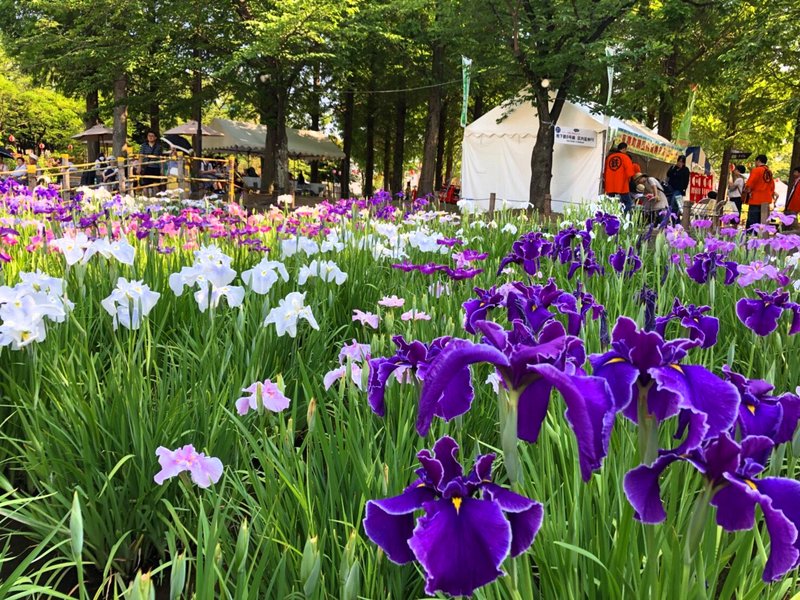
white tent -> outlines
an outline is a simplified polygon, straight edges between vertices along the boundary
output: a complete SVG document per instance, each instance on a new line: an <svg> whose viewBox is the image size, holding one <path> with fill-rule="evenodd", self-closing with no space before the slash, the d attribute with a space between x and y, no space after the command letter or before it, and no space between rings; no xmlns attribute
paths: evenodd
<svg viewBox="0 0 800 600"><path fill-rule="evenodd" d="M667 165L678 153L678 148L643 125L594 113L585 106L566 101L558 121L553 159L553 175L551 183L552 211L563 212L565 206L596 198L599 194L606 147L613 141L626 140L634 152L641 152L641 158L633 158L645 170L662 177ZM537 111L530 101L519 103L506 103L491 110L465 128L462 149L462 181L461 196L465 203L465 210L487 210L490 193L496 193L497 207L523 208L528 205L531 170L530 162L538 128Z"/></svg>

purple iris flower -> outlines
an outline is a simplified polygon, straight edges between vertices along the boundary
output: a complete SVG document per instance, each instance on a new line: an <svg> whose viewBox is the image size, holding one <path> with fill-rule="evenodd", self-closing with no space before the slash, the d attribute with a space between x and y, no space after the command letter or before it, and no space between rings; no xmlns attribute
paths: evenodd
<svg viewBox="0 0 800 600"><path fill-rule="evenodd" d="M792 441L800 418L800 397L792 393L786 393L777 397L772 395L773 385L764 380L747 378L723 365L723 377L735 385L739 391L742 400L737 421L737 425L743 437L758 435L768 437L777 445Z"/></svg>
<svg viewBox="0 0 800 600"><path fill-rule="evenodd" d="M736 388L701 366L681 364L689 349L697 346L700 342L686 339L666 340L657 332L638 330L634 321L620 316L612 332L611 351L590 357L594 375L607 380L613 395L616 410L620 411L629 419L640 424L640 417L652 419L659 423L678 415L681 430L688 427L685 438L676 451L680 453L697 448L704 439L718 435L732 427L737 417L740 399Z"/></svg>
<svg viewBox="0 0 800 600"><path fill-rule="evenodd" d="M588 219L586 222L586 230L591 231L595 223L599 223L603 225L606 235L611 236L615 235L619 232L621 223L618 217L611 214L598 211L593 218Z"/></svg>
<svg viewBox="0 0 800 600"><path fill-rule="evenodd" d="M553 246L551 255L553 259L558 258L563 265L571 260L577 260L577 257L581 255L581 248L585 254L590 252L591 238L590 231L580 230L575 227L569 227L556 234L553 240ZM573 241L578 241L580 245L573 247Z"/></svg>
<svg viewBox="0 0 800 600"><path fill-rule="evenodd" d="M462 240L458 238L442 238L437 240L437 244L445 246L452 248L454 246L463 244Z"/></svg>
<svg viewBox="0 0 800 600"><path fill-rule="evenodd" d="M736 311L739 320L759 336L767 336L778 328L778 321L784 311L791 311L793 316L789 331L789 335L797 334L800 330L800 305L789 301L789 293L779 289L774 292L770 293L759 290L754 290L760 299L743 298L737 302Z"/></svg>
<svg viewBox="0 0 800 600"><path fill-rule="evenodd" d="M475 325L478 321L486 320L489 311L495 308L505 305L505 296L497 291L495 286L488 290L484 290L476 287L473 291L477 294L477 298L473 298L463 303L463 307L465 311L464 329L471 334L476 334Z"/></svg>
<svg viewBox="0 0 800 600"><path fill-rule="evenodd" d="M760 505L771 539L770 552L763 575L764 582L775 581L800 564L800 481L775 477L755 478L764 470L766 461L773 447L772 439L761 436L749 436L737 444L726 432L686 455L675 452L664 453L650 466L643 465L629 472L623 481L626 494L636 513L636 518L650 524L663 522L666 516L660 496L659 477L668 466L677 461L686 460L705 476L712 495L709 503L717 508L716 519L718 525L729 532L752 529L755 524L755 506Z"/></svg>
<svg viewBox="0 0 800 600"><path fill-rule="evenodd" d="M388 357L381 357L369 359L368 400L369 404L374 413L381 417L385 416L385 391L389 378L393 373L399 381L405 373L410 381L423 381L434 358L438 355L451 339L447 336L434 339L429 345L419 341L408 342L400 334L391 339L397 347L395 355ZM467 368L458 373L454 373L454 386L464 386L461 390L455 389L437 409L436 415L449 420L467 411L472 401L472 391L470 374Z"/></svg>
<svg viewBox="0 0 800 600"><path fill-rule="evenodd" d="M552 242L548 241L540 231L526 233L513 243L511 252L502 259L498 268L497 274L499 275L506 266L510 264L520 264L528 275L534 275L539 271L541 258L549 256L552 250L553 246Z"/></svg>
<svg viewBox="0 0 800 600"><path fill-rule="evenodd" d="M605 269L597 262L596 257L593 251L590 250L585 253L585 258L581 261L579 258L571 263L567 275L568 279L572 279L577 270L582 268L588 277L590 277L596 274L603 276L605 273Z"/></svg>
<svg viewBox="0 0 800 600"><path fill-rule="evenodd" d="M737 262L723 260L723 256L715 252L704 252L694 255L693 259L693 263L686 271L691 278L698 283L702 284L706 283L715 276L718 268L724 268L726 272L724 281L725 285L731 285L735 280L737 276Z"/></svg>
<svg viewBox="0 0 800 600"><path fill-rule="evenodd" d="M737 247L735 242L723 240L712 237L707 237L704 242L705 249L706 251L724 254L728 254L734 251Z"/></svg>
<svg viewBox="0 0 800 600"><path fill-rule="evenodd" d="M638 296L639 302L645 306L645 331L652 331L656 326L655 307L658 295L656 291L644 284Z"/></svg>
<svg viewBox="0 0 800 600"><path fill-rule="evenodd" d="M508 556L516 557L530 547L542 523L543 509L540 503L492 483L493 454L477 456L471 471L466 475L457 459L458 445L451 437L442 437L434 444L433 453L425 449L417 454L421 467L416 472L419 477L398 496L367 502L363 524L367 536L382 549L393 562L400 564L418 561L426 574L426 594L433 595L439 590L454 596L471 596L476 589L492 582L505 573L499 568ZM414 513L421 510L426 514L415 519Z"/></svg>
<svg viewBox="0 0 800 600"><path fill-rule="evenodd" d="M452 339L431 363L424 378L416 429L422 437L429 431L433 416L443 411L444 407L454 403L461 405L472 403L473 388L463 381L464 373L469 376L469 365L484 362L494 365L510 398L510 413L516 413L517 436L530 443L536 442L549 406L552 388L557 389L568 406L565 415L577 437L581 474L588 481L593 470L599 468L606 453L614 416L610 390L603 379L586 375L582 369L585 359L584 343L578 338L566 335L563 324L550 320L537 335L520 320L514 320L510 331L493 322L481 321L474 326L485 335L483 342L477 344L463 339Z"/></svg>
<svg viewBox="0 0 800 600"><path fill-rule="evenodd" d="M776 251L785 251L789 252L795 250L800 249L800 237L796 234L784 234L780 233L766 240L771 248Z"/></svg>
<svg viewBox="0 0 800 600"><path fill-rule="evenodd" d="M708 348L716 345L719 329L719 319L705 314L711 310L710 306L683 305L677 297L670 313L655 320L655 332L664 337L667 325L673 320L678 320L682 327L689 330L689 339L699 341L702 348Z"/></svg>
<svg viewBox="0 0 800 600"><path fill-rule="evenodd" d="M447 266L443 271L451 280L458 281L473 278L485 270L478 268L471 269L467 268L458 268L454 269Z"/></svg>
<svg viewBox="0 0 800 600"><path fill-rule="evenodd" d="M666 227L666 239L671 247L678 250L683 250L697 246L696 245L696 241L679 225L673 226Z"/></svg>
<svg viewBox="0 0 800 600"><path fill-rule="evenodd" d="M609 256L609 262L617 273L624 273L626 277L630 277L641 269L643 263L632 247L628 249L627 253L620 246L615 253Z"/></svg>

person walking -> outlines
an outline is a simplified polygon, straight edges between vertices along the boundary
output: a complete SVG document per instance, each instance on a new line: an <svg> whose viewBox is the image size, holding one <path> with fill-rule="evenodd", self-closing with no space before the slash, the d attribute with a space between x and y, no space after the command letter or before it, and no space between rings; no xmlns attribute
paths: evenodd
<svg viewBox="0 0 800 600"><path fill-rule="evenodd" d="M670 189L668 197L669 210L676 215L680 215L681 211L681 207L679 199L685 197L689 185L690 177L690 171L686 164L686 159L685 155L679 155L676 160L676 163L669 168L667 172L667 183Z"/></svg>
<svg viewBox="0 0 800 600"><path fill-rule="evenodd" d="M140 154L142 155L141 160L141 171L142 179L141 183L145 190L145 195L152 196L160 188L162 171L161 162L163 152L163 148L156 133L150 128L146 133L146 141L141 145Z"/></svg>
<svg viewBox="0 0 800 600"><path fill-rule="evenodd" d="M728 199L735 204L740 216L741 216L742 200L742 196L744 191L745 181L744 173L747 171L744 165L737 165L731 173L728 186Z"/></svg>
<svg viewBox="0 0 800 600"><path fill-rule="evenodd" d="M784 210L785 214L790 214L797 215L800 211L800 166L796 166L792 171L792 178L788 187L785 206Z"/></svg>
<svg viewBox="0 0 800 600"><path fill-rule="evenodd" d="M632 208L632 202L630 190L631 180L635 173L633 163L627 151L628 145L623 142L618 144L615 150L609 154L605 162L604 177L604 191L607 196L617 196L622 204L626 214L630 212Z"/></svg>
<svg viewBox="0 0 800 600"><path fill-rule="evenodd" d="M767 155L761 154L756 157L755 162L756 166L751 172L745 184L744 191L742 198L743 203L747 203L749 207L746 227L749 230L751 226L761 222L761 208L764 204L769 205L775 198L775 184L773 175L767 164Z"/></svg>

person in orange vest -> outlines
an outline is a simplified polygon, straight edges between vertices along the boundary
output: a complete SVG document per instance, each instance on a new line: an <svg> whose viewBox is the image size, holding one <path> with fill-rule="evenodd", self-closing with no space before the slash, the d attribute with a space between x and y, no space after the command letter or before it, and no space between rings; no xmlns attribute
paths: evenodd
<svg viewBox="0 0 800 600"><path fill-rule="evenodd" d="M787 193L784 212L787 214L792 214L797 215L800 211L800 166L796 166L792 171L792 180L790 181Z"/></svg>
<svg viewBox="0 0 800 600"><path fill-rule="evenodd" d="M628 146L625 142L621 142L616 148L616 150L610 153L606 159L604 173L604 190L606 195L611 196L618 196L620 201L623 205L625 213L631 212L632 204L630 189L630 183L631 179L635 173L633 163L627 151Z"/></svg>
<svg viewBox="0 0 800 600"><path fill-rule="evenodd" d="M760 154L755 158L756 167L752 170L746 183L743 197L743 202L749 205L747 224L748 229L753 225L761 222L761 206L765 204L769 205L775 198L775 184L772 172L767 165L767 158L765 154Z"/></svg>

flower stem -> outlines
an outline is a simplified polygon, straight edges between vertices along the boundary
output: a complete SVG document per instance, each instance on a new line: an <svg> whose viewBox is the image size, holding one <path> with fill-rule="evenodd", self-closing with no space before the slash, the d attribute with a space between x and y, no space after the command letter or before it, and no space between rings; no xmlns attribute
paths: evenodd
<svg viewBox="0 0 800 600"><path fill-rule="evenodd" d="M514 389L502 390L498 396L500 420L501 444L504 455L504 463L510 483L515 486L521 481L521 468L518 451L517 435L519 390Z"/></svg>
<svg viewBox="0 0 800 600"><path fill-rule="evenodd" d="M647 398L652 382L645 385L639 384L638 405L638 416L639 450L640 462L647 465L653 464L658 455L659 446L658 429L658 424L656 418L648 411Z"/></svg>
<svg viewBox="0 0 800 600"><path fill-rule="evenodd" d="M680 595L686 597L692 596L689 592L695 556L701 545L705 530L709 508L709 503L714 491L712 482L707 482L703 490L696 498L685 540L683 560L683 567L681 591Z"/></svg>

